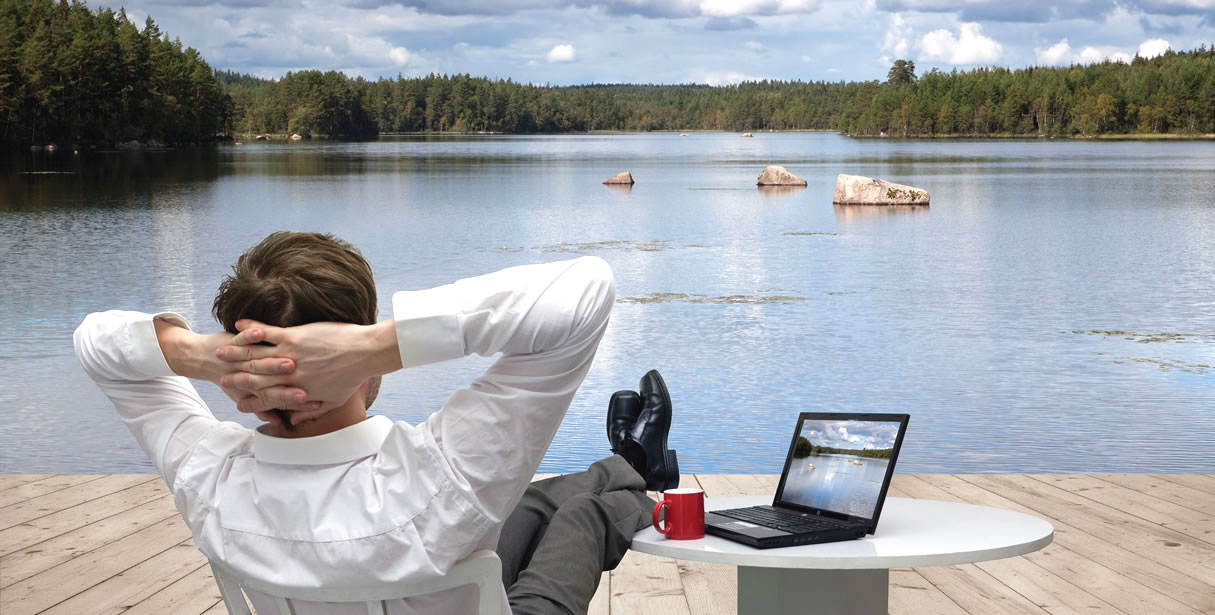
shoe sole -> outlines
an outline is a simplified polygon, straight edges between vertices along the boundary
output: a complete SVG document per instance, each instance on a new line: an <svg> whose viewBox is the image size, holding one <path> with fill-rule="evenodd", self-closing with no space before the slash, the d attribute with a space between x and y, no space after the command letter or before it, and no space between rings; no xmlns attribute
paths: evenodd
<svg viewBox="0 0 1215 615"><path fill-rule="evenodd" d="M679 475L676 451L668 449L668 437L673 411L673 404L664 380L657 370L650 370L642 380L652 375L658 391L663 398L668 409L663 427L662 446L665 453L664 464L674 472L674 485L670 484L670 473L668 473L668 481L665 489L677 488L679 481Z"/></svg>
<svg viewBox="0 0 1215 615"><path fill-rule="evenodd" d="M609 411L607 414L606 429L610 445L611 442L613 421L618 398L631 394L636 394L636 392L627 390L621 390L612 394L609 400ZM617 452L614 448L610 448L613 453Z"/></svg>

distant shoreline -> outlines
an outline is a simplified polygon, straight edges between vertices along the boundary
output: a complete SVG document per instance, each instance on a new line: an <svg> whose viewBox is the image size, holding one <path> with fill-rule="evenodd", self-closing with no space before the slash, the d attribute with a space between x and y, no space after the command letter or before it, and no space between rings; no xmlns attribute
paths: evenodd
<svg viewBox="0 0 1215 615"><path fill-rule="evenodd" d="M495 137L583 135L686 134L740 134L747 132L757 135L787 133L834 133L847 138L863 140L891 140L895 141L912 140L978 140L991 139L1069 141L1202 141L1215 140L1215 134L1170 134L1136 133L1092 135L1053 136L1030 134L991 134L983 135L961 134L922 135L904 137L867 135L848 135L834 129L770 129L746 131L733 131L700 129L670 130L663 129L648 131L606 130L584 131L511 133L488 131L428 131L379 133L376 137L417 136L476 136ZM230 142L255 143L252 137L225 136L220 142ZM367 139L347 139L313 136L303 140L340 141L358 141ZM270 141L290 141L290 134L280 134L270 133Z"/></svg>

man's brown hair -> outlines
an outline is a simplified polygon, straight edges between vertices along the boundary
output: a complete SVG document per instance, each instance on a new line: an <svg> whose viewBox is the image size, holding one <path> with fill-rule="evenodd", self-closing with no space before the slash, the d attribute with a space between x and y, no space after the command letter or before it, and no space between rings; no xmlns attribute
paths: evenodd
<svg viewBox="0 0 1215 615"><path fill-rule="evenodd" d="M212 313L227 332L237 334L236 321L243 318L253 319L272 326L287 327L317 322L338 322L368 325L376 323L377 297L371 267L356 248L347 242L328 234L279 231L273 233L241 255L233 267L233 273L222 280L213 304ZM368 408L378 393L379 377L372 380L365 400ZM293 430L287 410L275 410L285 429Z"/></svg>
<svg viewBox="0 0 1215 615"><path fill-rule="evenodd" d="M234 323L239 319L249 318L274 326L286 327L317 322L340 322L368 325L376 323L377 299L371 266L351 244L328 234L279 231L271 234L239 257L231 274L223 279L213 304L213 315L229 333L238 333Z"/></svg>

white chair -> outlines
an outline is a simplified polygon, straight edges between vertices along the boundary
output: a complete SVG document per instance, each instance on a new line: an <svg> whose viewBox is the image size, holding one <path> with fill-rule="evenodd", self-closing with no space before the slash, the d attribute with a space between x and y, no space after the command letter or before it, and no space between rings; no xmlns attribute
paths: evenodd
<svg viewBox="0 0 1215 615"><path fill-rule="evenodd" d="M500 586L502 582L501 561L492 550L479 550L454 566L446 576L414 580L407 580L375 589L339 590L320 588L290 588L255 580L238 578L212 561L211 567L229 615L252 615L242 591L257 591L275 598L281 614L295 613L291 601L326 602L364 602L369 615L386 615L384 601L439 592L464 585L475 584L479 591L478 615L502 615Z"/></svg>

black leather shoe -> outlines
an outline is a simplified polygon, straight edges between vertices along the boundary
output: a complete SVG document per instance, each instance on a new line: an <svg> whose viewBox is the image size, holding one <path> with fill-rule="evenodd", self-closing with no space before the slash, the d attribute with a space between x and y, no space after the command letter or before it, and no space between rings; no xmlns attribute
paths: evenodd
<svg viewBox="0 0 1215 615"><path fill-rule="evenodd" d="M624 440L628 431L632 428L638 417L642 408L641 398L637 392L626 390L615 392L610 398L607 416L607 432L612 453L621 453L621 444Z"/></svg>
<svg viewBox="0 0 1215 615"><path fill-rule="evenodd" d="M642 377L640 385L641 411L637 419L627 435L644 449L646 460L646 468L645 477L647 490L662 491L678 487L680 477L678 467L676 451L667 449L667 436L670 428L672 407L671 401L666 385L657 370L651 370Z"/></svg>

